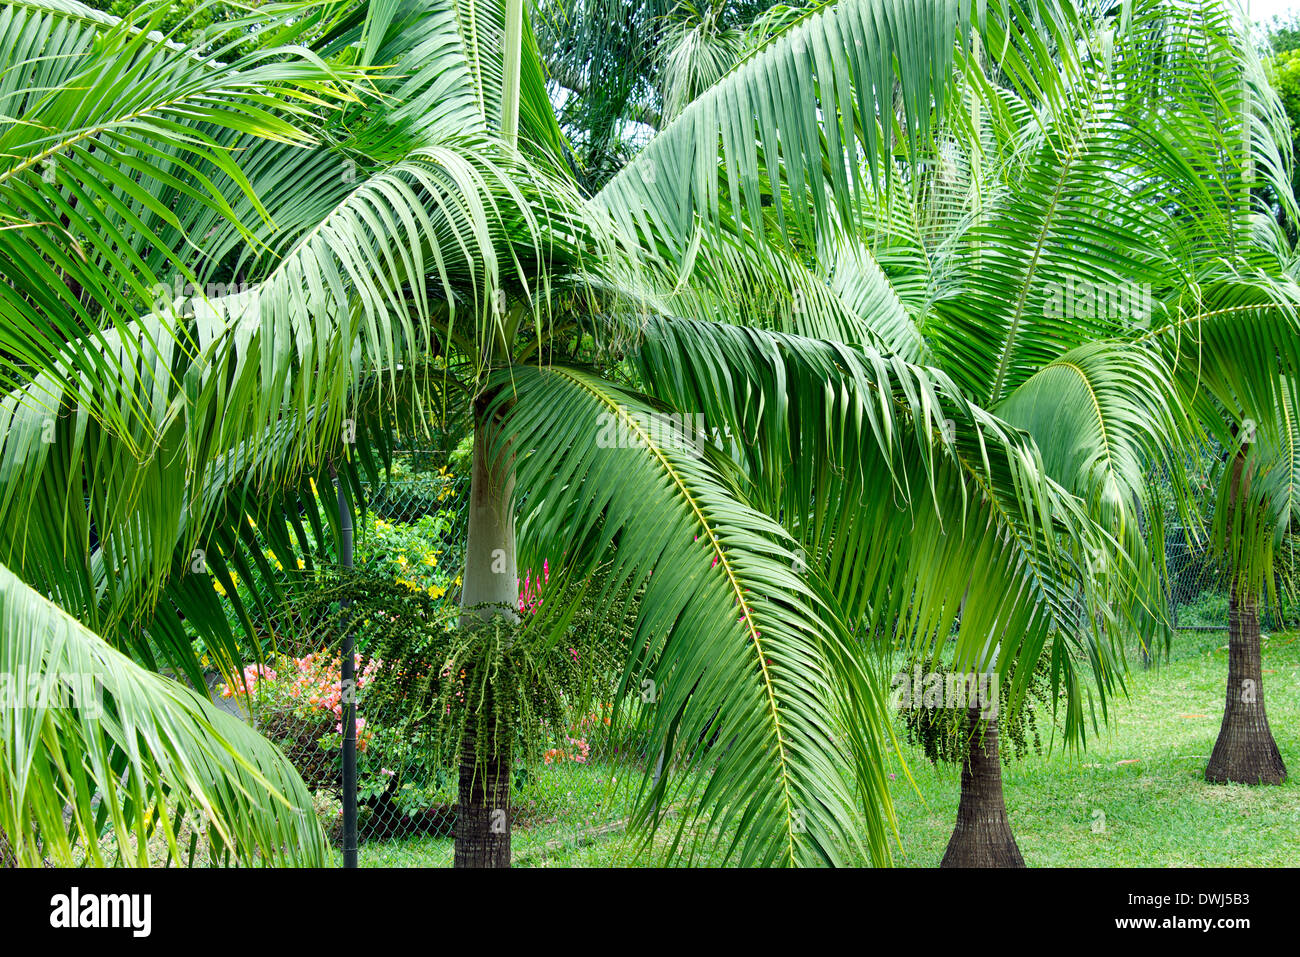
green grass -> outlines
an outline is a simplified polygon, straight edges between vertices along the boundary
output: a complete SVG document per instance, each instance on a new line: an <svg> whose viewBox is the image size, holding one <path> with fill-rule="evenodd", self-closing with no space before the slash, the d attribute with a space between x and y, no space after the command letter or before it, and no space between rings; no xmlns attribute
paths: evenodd
<svg viewBox="0 0 1300 957"><path fill-rule="evenodd" d="M512 836L512 852L516 866L545 865L589 841L612 842L623 835L618 823L626 816L627 788L614 786L620 771L607 765L565 764L535 768L523 789L515 795L515 826ZM451 837L420 837L411 839L363 843L358 852L358 864L363 867L451 866L452 858ZM634 773L622 772L624 784Z"/></svg>
<svg viewBox="0 0 1300 957"><path fill-rule="evenodd" d="M1172 657L1147 671L1136 665L1128 680L1128 696L1114 700L1111 723L1078 754L1056 750L1004 766L1004 787L1013 830L1028 866L1300 866L1300 694L1300 633L1270 635L1263 640L1264 692L1272 730L1293 777L1282 787L1209 786L1202 775L1219 728L1227 670L1226 634L1183 631L1176 637ZM625 814L625 795L611 793L609 768L566 766L542 769L526 791L528 826L517 827L512 837L516 866L632 866L649 861L637 853L641 843L617 825ZM900 839L895 851L898 865L937 867L952 830L959 794L958 768L932 767L919 750L905 746L904 755L917 787L910 786L899 760L891 768ZM361 866L447 866L451 860L451 839L421 839L362 845Z"/></svg>
<svg viewBox="0 0 1300 957"><path fill-rule="evenodd" d="M1209 786L1202 777L1221 722L1227 667L1226 633L1182 632L1176 637L1172 658L1147 671L1136 666L1128 681L1129 696L1115 701L1111 725L1080 754L1031 755L1004 768L1004 787L1011 826L1028 866L1295 866L1300 863L1300 660L1300 633L1271 635L1263 641L1264 693L1270 724L1292 777L1281 787ZM954 823L959 793L959 773L955 767L933 768L916 749L904 752L921 795L910 787L898 767L894 793L901 837L897 863L931 868L940 862Z"/></svg>

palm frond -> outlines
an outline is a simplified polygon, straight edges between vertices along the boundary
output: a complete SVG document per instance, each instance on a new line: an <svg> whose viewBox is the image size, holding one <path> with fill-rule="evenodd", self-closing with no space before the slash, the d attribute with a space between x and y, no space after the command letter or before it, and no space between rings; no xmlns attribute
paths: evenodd
<svg viewBox="0 0 1300 957"><path fill-rule="evenodd" d="M245 724L178 683L139 667L0 566L0 674L17 683L0 710L0 825L18 862L24 865L185 864L201 838L214 861L228 858L243 864L325 864L331 855L304 784L287 759Z"/></svg>
<svg viewBox="0 0 1300 957"><path fill-rule="evenodd" d="M638 822L657 826L659 806L680 800L688 809L676 829L675 848L695 823L694 842L720 831L725 855L745 864L845 863L863 850L853 793L836 768L836 754L872 754L861 809L868 819L868 849L878 860L888 858L882 803L882 700L817 585L801 575L793 540L779 525L749 506L707 455L697 453L693 428L664 428L659 410L624 390L572 368L515 367L502 380L503 428L515 449L518 486L529 490L522 504L523 529L538 548L550 548L573 581L581 581L597 558L607 559L605 598L624 591L638 594L636 633L630 637L623 691L652 690L653 705L644 710L651 741L662 742L670 759L664 776L641 794Z"/></svg>
<svg viewBox="0 0 1300 957"><path fill-rule="evenodd" d="M902 105L901 127L905 139L914 145L928 135L933 112L946 104L957 41L968 28L969 5L963 1L838 0L813 9L756 50L692 102L597 194L596 203L616 217L625 232L672 261L681 261L698 220L711 229L728 222L737 235L763 236L769 203L778 230L809 242L835 219L848 228L853 206L861 201L865 189L859 163L864 160L874 177L885 169L895 135L895 93ZM785 189L792 221L786 222L785 203L771 201Z"/></svg>
<svg viewBox="0 0 1300 957"><path fill-rule="evenodd" d="M825 573L836 601L862 636L902 641L923 651L941 648L952 637L958 667L1009 673L1013 661L1036 661L1050 641L1057 680L1068 687L1065 733L1071 741L1083 738L1082 707L1091 695L1079 682L1076 665L1087 661L1104 710L1107 692L1119 678L1122 635L1155 627L1142 602L1152 600L1141 573L1120 542L1090 518L1082 502L1052 480L1031 441L966 400L947 377L878 353L776 333L680 321L652 324L640 354L646 380L674 409L696 413L728 436L724 447L741 465L752 499L792 532L809 564Z"/></svg>
<svg viewBox="0 0 1300 957"><path fill-rule="evenodd" d="M253 219L267 216L247 179L216 138L223 131L294 144L309 143L316 113L349 98L362 75L353 70L331 68L304 51L258 50L225 62L198 56L128 22L105 23L76 4L6 6L0 74L6 78L0 124L0 256L5 283L0 284L5 391L48 365L65 343L107 327L121 330L177 274L192 282L193 238L179 235L180 209L203 209L238 222L227 198L202 171L219 170L249 203Z"/></svg>

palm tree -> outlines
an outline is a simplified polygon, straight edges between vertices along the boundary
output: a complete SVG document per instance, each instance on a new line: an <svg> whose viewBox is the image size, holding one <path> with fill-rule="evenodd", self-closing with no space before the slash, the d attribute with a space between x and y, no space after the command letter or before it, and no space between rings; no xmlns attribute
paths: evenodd
<svg viewBox="0 0 1300 957"><path fill-rule="evenodd" d="M786 319L796 329L805 329L821 337L836 339L856 345L872 344L914 361L943 365L941 354L936 351L934 342L944 331L927 313L927 303L917 304L912 297L919 286L923 294L929 283L929 276L886 275L877 264L872 252L891 243L897 224L891 221L872 223L850 223L851 231L844 236L829 218L809 217L801 195L791 186L789 200L769 189L763 178L767 172L763 162L747 161L743 145L751 128L759 146L749 154L757 160L779 155L772 124L763 122L764 111L773 112L779 108L764 100L775 85L773 66L761 52L737 69L701 100L719 112L735 103L752 102L759 119L732 131L725 122L720 124L724 141L737 144L725 177L711 180L708 171L696 171L694 179L670 172L663 177L640 174L640 180L665 186L644 190L632 174L639 173L640 156L598 196L598 200L613 192L618 198L608 204L611 208L648 209L637 217L643 221L659 214L664 218L652 224L661 234L672 236L676 223L683 221L676 209L690 206L682 201L680 182L707 184L697 192L705 194L711 181L718 181L718 188L730 194L730 211L738 220L743 217L754 233L797 254L799 249L817 250L825 280L816 293L791 279L800 271L794 266L758 298L764 302L790 302L793 291L793 305ZM1172 429L1173 414L1166 406L1170 390L1159 378L1160 366L1123 362L1118 348L1103 354L1094 348L1092 356L1078 357L1078 362L1090 367L1094 375L1103 379L1102 387L1116 391L1104 411L1115 420L1106 424L1116 433L1108 440L1116 443L1124 460L1111 466L1130 487L1141 482L1141 469L1135 467L1142 442L1157 447L1159 438ZM856 155L853 145L859 130L839 129L832 124L824 135L832 150L826 172L832 208L843 216L860 215L859 196L873 197L866 203L888 214L899 202L907 203L908 190L895 185L911 177L912 199L919 203L939 185L931 158L921 152L929 143L916 124L907 124L910 159L894 172L894 188L887 173L871 162L870 135L888 136L888 124L873 132L869 124L859 134L869 143L863 153L868 175L864 181L855 181ZM1103 643L1081 639L1086 630L1076 609L1060 594L1040 597L1038 624L1045 629L1032 635L1031 642L1039 652L1048 633L1094 648L1091 654L1100 687L1105 690L1113 679L1115 668L1106 655L1095 649L1104 648ZM983 75L982 59L977 53L961 55L961 67L967 78L949 110L950 122L944 134L969 133L978 145L981 132L968 121L963 124L980 93L975 74ZM981 664L997 659L1002 667L1013 656L1023 652L1019 641L1002 642L1003 637L1015 630L995 618L983 618L972 613L963 617L962 628L984 626L988 628L980 640L984 646L974 659ZM784 38L795 65L815 64L821 89L841 80L827 59L819 60L818 40L811 40L805 49L798 29ZM1084 458L1099 439L1089 432L1097 427L1084 416L1071 423L1073 431L1064 435L1044 428L1044 436ZM719 263L689 246L689 233L682 235L676 247L656 237L671 255L684 248L690 251L677 257L707 263L696 272L703 275L701 284L709 283L710 274L727 274L732 263ZM774 505L792 529L804 529L803 520L793 518L807 508L810 486L794 486L799 492L792 501L784 498ZM1053 477L1074 487L1082 495L1090 495L1089 481L1102 481L1105 476L1086 476L1087 482L1061 465L1077 468L1080 462L1062 463L1054 462ZM1078 699L1079 688L1072 676L1063 681L1071 699L1067 709L1067 729L1072 736L1082 731L1081 705ZM857 573L852 554L829 549L827 566L847 576ZM997 607L997 600L989 593L997 587L988 580L967 602L973 609ZM997 821L1002 799L1000 787L987 789L994 806L969 816L980 821ZM829 295L841 313L834 322L826 320L826 311L806 308L811 299ZM953 387L953 392L987 407L996 398L986 389ZM1147 388L1140 410L1129 408L1123 391L1138 383ZM1130 594L1137 604L1151 604L1155 596L1154 583L1148 581ZM991 14L988 29L990 38L986 46L1002 49L999 38L1006 27ZM1054 652L1058 681L1068 674L1072 657L1063 652L1064 644ZM709 396L692 394L687 398L670 388L672 401L709 407ZM972 745L972 756L977 762L987 746L996 740L994 733L977 736ZM870 112L839 108L832 104L823 103L822 115L863 116ZM1132 523L1125 544L1127 551L1141 559L1141 542ZM862 594L848 596L854 614L867 614L869 602ZM1147 613L1141 626L1148 642L1156 627L1157 616ZM652 192L666 193L664 202L648 203L629 194ZM672 377L648 372L645 379L653 383L676 383ZM954 609L968 596L962 591L948 597L949 609ZM931 262L932 255L922 252L907 265ZM1054 583L1063 594L1071 591L1058 573ZM1024 117L994 116L1008 125ZM827 544L811 538L807 541L820 550L827 550ZM1031 579L1030 590L1042 589L1044 581ZM755 94L744 88L746 79L760 89ZM740 280L753 287L755 277L748 273ZM659 139L672 142L671 127ZM1002 844L1011 843L1009 832L1001 834ZM780 148L785 150L789 134L785 131ZM1003 128L1000 133L1009 139L1014 131ZM1121 372L1126 376L1136 373L1137 379L1120 379ZM659 143L653 141L645 153L650 154ZM840 514L831 505L824 514ZM972 775L970 780L985 780L985 775ZM778 458L767 450L768 463ZM846 312L853 317L848 323L841 318ZM1024 16L1023 11L1013 7L1015 16ZM1026 574L1034 575L1033 566L1026 566ZM1024 52L1013 47L1010 57ZM975 837L974 844L992 842ZM1012 590L1015 594L1025 587L1023 583ZM926 638L923 633L918 642L923 647ZM1022 249L1033 251L1032 241ZM834 542L837 536L826 534L827 539ZM700 205L707 207L707 201L701 196ZM847 170L846 175L836 176L839 170ZM896 237L903 240L909 230ZM694 103L687 113L699 108ZM815 214L822 212L812 203ZM788 214L790 224L782 219ZM863 231L862 241L856 234Z"/></svg>
<svg viewBox="0 0 1300 957"><path fill-rule="evenodd" d="M842 0L792 23L692 102L592 200L572 182L522 5L442 2L303 7L276 28L311 40L313 73L285 53L254 53L269 65L259 82L314 83L287 131L264 96L246 97L260 123L241 124L195 107L185 164L159 165L158 135L106 97L95 101L112 115L41 142L29 124L8 127L12 156L58 156L77 176L30 184L18 228L2 232L15 321L5 339L8 426L0 456L0 513L16 534L2 557L21 578L150 666L160 657L199 678L187 638L197 631L230 670L243 654L206 579L187 573L197 550L224 584L262 560L244 516L267 528L301 526L299 490L337 468L348 499L384 447L395 419L458 398L475 416L473 503L462 606L467 628L516 596L516 521L538 549L564 550L558 593L577 596L596 561L613 562L608 588L638 593L638 623L623 681L658 689L642 720L670 759L641 802L638 820L654 828L667 795L687 802L672 849L733 826L727 853L745 864L888 860L887 713L860 640L897 631L922 649L953 638L958 666L1007 668L1052 646L1058 679L1070 693L1067 730L1083 725L1076 662L1089 662L1100 689L1114 681L1110 646L1140 581L1126 550L1048 470L1033 443L970 400L953 377L908 360L921 346L898 297L860 243L841 244L865 268L828 278L782 247L829 250L892 153L896 83L904 141L915 156L949 97L971 23L948 5ZM500 785L509 752L465 742L457 855L464 865L508 862L508 789ZM206 80L227 66L62 3L32 5L68 49L88 50L102 34L117 42L94 67L110 82L118 52ZM569 345L592 335L611 360L630 342L639 379L619 382L600 376ZM239 288L138 309L174 272ZM38 86L76 113L80 58ZM93 217L66 195L85 179L105 183ZM662 427L664 413L702 413L712 433ZM277 534L275 557L291 569L305 544ZM774 311L730 296L777 289ZM88 489L86 508L68 509L69 475ZM141 88L171 106L170 73ZM565 601L528 627L561 629ZM111 150L119 126L137 138L129 151ZM142 259L145 280L112 284ZM1115 560L1082 574L1095 553ZM88 248L93 270L68 251ZM857 797L836 768L845 759ZM245 102L223 87L217 102Z"/></svg>
<svg viewBox="0 0 1300 957"><path fill-rule="evenodd" d="M1264 718L1255 598L1271 574L1271 543L1282 535L1294 510L1294 475L1286 436L1294 434L1286 385L1296 366L1296 288L1285 274L1285 245L1254 199L1251 186L1262 180L1290 205L1286 127L1249 41L1228 10L1215 5L1136 4L1126 25L1105 7L1078 21L1020 25L1021 35L1046 28L1054 55L1035 64L1028 51L993 56L984 81L993 87L965 132L952 133L953 155L939 157L918 209L900 229L891 209L880 214L899 289L915 289L926 312L920 327L933 349L928 360L950 372L966 394L1035 437L1051 475L1086 499L1097 517L1141 555L1140 529L1162 553L1158 510L1143 507L1143 476L1208 433L1224 438L1227 427L1247 420L1268 422L1273 444L1258 466L1270 475L1268 492L1241 510L1243 456L1225 474L1215 537L1235 569L1228 708L1207 776L1212 780L1278 780L1285 772ZM998 88L997 76L1017 75L1017 89ZM1178 488L1184 510L1195 510L1189 489Z"/></svg>
<svg viewBox="0 0 1300 957"><path fill-rule="evenodd" d="M1277 373L1296 367L1295 287L1284 273L1284 245L1254 207L1251 181L1261 177L1289 204L1285 129L1256 57L1228 11L1212 4L1187 7L1147 2L1124 12L1107 5L1060 9L1055 17L1012 6L976 36L985 38L961 58L962 83L934 142L920 141L889 180L882 174L847 238L821 224L794 247L816 251L827 283L847 308L859 307L869 341L950 374L960 395L1033 435L1051 477L1079 496L1143 573L1131 596L1137 635L1145 650L1163 633L1159 516L1147 506L1146 477L1200 438L1246 418L1273 423L1274 449L1286 448L1288 402ZM986 733L973 736L949 863L1016 862L998 779L985 771L995 738ZM750 216L777 244L789 236L781 215L800 216L802 204L771 198L757 163L733 190L733 209L749 201L772 212ZM1295 503L1290 459L1274 455L1267 525L1274 535L1284 531ZM1261 738L1262 696L1241 702L1240 689L1260 687L1254 673L1231 677L1229 695L1252 710L1247 725ZM1077 697L1067 705L1067 738L1083 728ZM1245 541L1238 523L1223 526L1222 544ZM1052 625L1057 634L1077 631L1067 609ZM767 157L772 139L759 121L757 155ZM851 178L832 178L846 209ZM784 298L777 282L764 290L764 304ZM818 329L819 337L842 337L843 325ZM1112 556L1099 553L1088 559L1090 574ZM1179 488L1182 509L1196 509L1189 490ZM1255 567L1254 593L1272 574ZM996 627L987 633L990 650L1007 631ZM759 56L718 85L760 66ZM620 175L610 188L636 181Z"/></svg>
<svg viewBox="0 0 1300 957"><path fill-rule="evenodd" d="M6 279L5 510L16 522L3 557L20 575L152 668L166 661L197 685L203 677L189 640L197 632L228 676L246 654L212 592L208 571L227 587L262 558L246 547L245 515L274 515L302 530L301 503L279 497L337 468L354 488L360 466L374 467L369 442L385 435L375 373L353 387L351 347L327 357L343 341L322 325L319 353L299 325L307 315L349 324L349 289L363 299L385 281L336 266L369 225L375 196L410 204L392 213L421 234L401 265L422 278L421 247L447 292L440 306L451 342L457 282L472 294L500 286L496 256L537 255L535 209L564 216L565 187L550 196L553 210L526 198L511 182L551 183L485 134L479 84L496 82L461 56L455 9L423 20L408 6L388 48L374 47L359 67L325 66L351 45L391 26L391 6L337 19L335 9L287 10L243 24L290 41L311 37L325 53L265 45L246 55L237 23L219 26L236 38L213 54L181 47L149 29L163 11L124 24L76 4L15 4L13 58L40 68L7 70L16 116L6 127ZM397 57L456 40L415 78L389 78L379 91L371 82L370 56ZM358 134L341 108L397 90L410 100ZM413 328L399 321L372 344L394 356L417 343L392 344ZM392 159L355 183L361 144ZM344 398L369 411L357 435L343 428ZM456 59L461 88L450 97L438 86ZM84 482L87 506L69 511L61 503ZM297 366L298 346L333 368ZM290 568L299 542L276 541ZM247 635L257 634L247 610L234 599ZM333 383L335 399L314 392L320 382ZM502 195L520 215L498 215ZM513 248L523 218L525 250ZM562 260L561 242L549 242L555 262Z"/></svg>
<svg viewBox="0 0 1300 957"><path fill-rule="evenodd" d="M1294 375L1279 376L1276 389L1278 405L1273 416L1258 423L1246 418L1246 429L1238 431L1220 480L1212 542L1225 557L1232 572L1229 582L1229 661L1224 718L1204 775L1209 783L1282 784L1288 773L1270 728L1264 702L1259 602L1265 594L1276 608L1279 600L1273 569L1275 552L1297 512L1298 475L1295 451L1300 434L1295 415L1297 395Z"/></svg>

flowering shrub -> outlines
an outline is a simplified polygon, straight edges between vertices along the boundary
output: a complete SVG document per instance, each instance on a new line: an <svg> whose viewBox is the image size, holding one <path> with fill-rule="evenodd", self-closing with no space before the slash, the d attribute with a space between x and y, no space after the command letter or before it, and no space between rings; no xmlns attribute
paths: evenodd
<svg viewBox="0 0 1300 957"><path fill-rule="evenodd" d="M610 754L608 703L587 714L584 702L612 694L632 616L625 603L622 617L584 597L566 640L553 643L526 629L550 593L549 558L522 572L516 606L522 620L499 635L468 635L458 628L464 529L458 479L424 472L431 509L406 522L408 508L400 497L406 478L381 490L391 498L384 508L375 507L358 524L353 571L340 576L318 561L304 577L301 558L273 554L250 519L266 563L253 568L251 574L283 576L293 596L288 615L317 635L353 633L358 654L358 795L363 811L362 831L384 818L398 833L418 818L454 802L461 733L489 713L496 727L506 729L514 759L550 765L587 766L595 753ZM245 668L222 694L246 698L257 726L289 756L310 788L337 791L340 785L342 692L337 653L305 649ZM244 583L233 580L246 604L261 582Z"/></svg>
<svg viewBox="0 0 1300 957"><path fill-rule="evenodd" d="M367 566L339 576L327 576L294 603L295 615L318 633L334 635L350 630L361 656L357 676L358 711L366 721L358 735L358 800L363 809L362 831L401 833L426 811L455 802L455 759L438 737L439 722L419 700L406 693L411 684L429 678L422 662L405 662L384 650L396 639L422 648L439 644L459 614L454 604L395 581L391 574ZM337 769L339 734L337 673L332 659L306 656L295 699L312 714L326 713L329 723L315 738ZM308 785L337 788L337 779L317 779Z"/></svg>
<svg viewBox="0 0 1300 957"><path fill-rule="evenodd" d="M257 725L285 751L309 785L334 784L338 767L337 752L343 741L343 697L340 656L321 650L298 658L283 654L275 656L274 663L247 666L232 683L218 686L222 698L241 698L246 702ZM365 753L374 734L360 713L365 691L383 666L382 660L372 659L364 664L358 654L354 660L358 715L356 719L357 750Z"/></svg>
<svg viewBox="0 0 1300 957"><path fill-rule="evenodd" d="M597 730L603 727L607 728L611 726L613 703L608 701L598 703L593 710L575 721L571 727L571 734L585 734L591 729Z"/></svg>
<svg viewBox="0 0 1300 957"><path fill-rule="evenodd" d="M542 600L541 595L543 585L549 582L549 560L543 559L543 575L537 579L532 578L532 569L526 570L518 600L518 609L521 614L536 614Z"/></svg>
<svg viewBox="0 0 1300 957"><path fill-rule="evenodd" d="M602 702L595 705L595 709L572 721L563 737L564 745L551 748L543 753L544 764L557 764L567 762L582 764L588 763L591 753L591 747L588 740L591 732L609 727L611 720L612 702ZM570 648L571 653L576 657L576 649Z"/></svg>
<svg viewBox="0 0 1300 957"><path fill-rule="evenodd" d="M441 511L435 514L423 516L413 524L394 523L381 517L374 518L358 541L355 558L358 565L364 565L375 574L389 575L400 584L412 591L420 591L435 599L452 598L462 582L459 567L459 555L449 553L441 544L451 531L455 516L451 511Z"/></svg>
<svg viewBox="0 0 1300 957"><path fill-rule="evenodd" d="M353 562L395 580L408 589L421 591L435 599L455 600L460 586L465 531L461 513L462 487L467 479L444 468L428 472L410 472L399 462L394 462L388 478L397 484L384 485L368 504L369 521L359 524ZM251 595L266 595L265 569L284 586L294 574L309 568L303 555L279 556L266 546L268 540L252 516L244 515L247 525L254 535L266 565L252 565L252 581L244 582L233 568L225 568L228 583L212 573L212 588L221 597L231 628L237 630L243 625L230 600L231 585L246 605ZM324 555L327 551L308 528L309 551L317 564L313 570L319 574L319 563L331 561ZM314 479L309 479L310 492L318 507L333 508L330 503L321 503L321 492ZM287 524L288 541L296 541L297 531ZM400 510L390 507L396 499L402 502ZM215 555L224 558L219 547Z"/></svg>
<svg viewBox="0 0 1300 957"><path fill-rule="evenodd" d="M543 757L544 764L561 763L567 760L577 763L587 763L590 755L590 747L585 739L575 738L566 736L568 747L564 748L551 748L544 752Z"/></svg>
<svg viewBox="0 0 1300 957"><path fill-rule="evenodd" d="M239 695L248 696L252 694L259 682L264 679L272 682L277 679L277 672L264 665L253 665L245 666L242 672L231 685L220 684L220 693L222 698L229 698Z"/></svg>

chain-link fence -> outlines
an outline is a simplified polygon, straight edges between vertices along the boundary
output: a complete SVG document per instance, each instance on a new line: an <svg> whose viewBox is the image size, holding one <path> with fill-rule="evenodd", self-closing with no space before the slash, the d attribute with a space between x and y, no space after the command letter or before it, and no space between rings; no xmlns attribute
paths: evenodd
<svg viewBox="0 0 1300 957"><path fill-rule="evenodd" d="M357 510L352 572L328 565L319 567L284 610L259 623L270 648L262 666L250 665L235 688L217 684L213 696L252 722L289 757L316 798L318 814L337 847L342 845L344 680L340 648L345 631L355 641L357 838L361 864L438 866L451 863L455 830L459 757L443 733L445 715L416 700L385 692L400 677L384 654L392 639L454 621L458 613L468 516L468 480L449 465L447 453L412 451L399 454L380 482L366 486ZM550 728L546 744L515 749L511 828L518 861L555 859L586 845L612 841L624 832L631 790L656 759L640 740L614 738L612 681ZM1172 612L1178 628L1222 630L1227 624L1228 571L1202 541L1173 521L1167 521L1166 551ZM520 611L526 611L546 586L547 572L521 568ZM594 608L574 629L619 628ZM1261 611L1267 629L1287 624L1276 609L1267 605ZM1281 575L1293 566L1283 554Z"/></svg>
<svg viewBox="0 0 1300 957"><path fill-rule="evenodd" d="M1180 525L1170 529L1166 550L1166 559L1170 582L1170 611L1176 629L1217 631L1227 629L1230 586L1229 570L1219 557L1202 543L1195 542ZM1295 605L1285 600L1292 587L1298 565L1292 542L1288 541L1275 557L1276 592L1281 600L1280 604L1271 602L1266 594L1260 608L1261 627L1276 630L1300 626L1300 615Z"/></svg>
<svg viewBox="0 0 1300 957"><path fill-rule="evenodd" d="M320 819L338 847L343 845L343 722L347 714L341 645L346 630L355 644L357 838L360 864L436 866L450 864L455 829L459 756L428 701L391 694L394 683L410 678L385 657L394 641L447 626L458 614L468 515L468 479L449 468L445 454L415 451L401 454L380 482L366 486L357 510L352 570L322 564L285 605L257 623L269 648L261 665L248 665L235 687L216 682L213 697L251 722L289 757L314 795ZM624 833L630 785L645 767L644 747L631 740L617 740L611 735L612 682L605 682L606 693L594 695L550 727L544 744L516 750L511 822L517 860L540 859ZM547 572L521 568L521 610L545 591Z"/></svg>
<svg viewBox="0 0 1300 957"><path fill-rule="evenodd" d="M1182 630L1218 631L1227 629L1231 573L1223 557L1209 542L1209 527L1213 520L1214 491L1221 477L1226 455L1216 442L1183 463L1183 481L1189 489L1200 489L1204 513L1197 528L1188 528L1176 504L1177 491L1167 472L1154 476L1154 505L1164 512L1165 558L1169 590L1169 609L1175 627ZM1297 627L1297 586L1300 582L1300 558L1297 554L1295 535L1289 534L1274 555L1275 590L1264 595L1260 608L1261 626L1267 629ZM1280 607L1270 599L1275 593L1280 599Z"/></svg>

